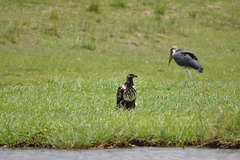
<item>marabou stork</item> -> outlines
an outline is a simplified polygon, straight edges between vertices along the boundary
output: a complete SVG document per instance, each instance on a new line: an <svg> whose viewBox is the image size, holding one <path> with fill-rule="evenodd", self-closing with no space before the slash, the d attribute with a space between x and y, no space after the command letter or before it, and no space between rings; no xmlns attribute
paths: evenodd
<svg viewBox="0 0 240 160"><path fill-rule="evenodd" d="M137 90L133 83L133 78L138 76L136 75L131 73L127 75L125 83L122 86L118 87L117 94L117 109L124 107L124 109L128 109L135 108L135 102L137 95Z"/></svg>
<svg viewBox="0 0 240 160"><path fill-rule="evenodd" d="M175 61L178 65L179 65L185 68L186 68L186 78L184 83L184 87L185 87L187 80L187 71L191 77L194 86L195 86L194 84L193 77L188 69L192 68L196 70L202 74L203 68L198 59L196 55L194 55L194 54L182 49L177 49L177 47L176 46L172 46L170 51L170 55L168 65L168 67L173 57Z"/></svg>

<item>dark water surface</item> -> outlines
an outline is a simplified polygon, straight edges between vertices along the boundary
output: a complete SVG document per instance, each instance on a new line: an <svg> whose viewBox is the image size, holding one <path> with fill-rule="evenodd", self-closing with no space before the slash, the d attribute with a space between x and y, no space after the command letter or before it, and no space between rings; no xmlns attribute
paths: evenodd
<svg viewBox="0 0 240 160"><path fill-rule="evenodd" d="M62 160L82 160L80 159L89 160L132 160L153 160L157 159L176 160L182 159L187 160L240 160L240 150L218 149L194 148L186 147L188 148L168 148L146 147L135 147L137 148L119 149L100 149L78 150L65 150L43 149L36 149L28 148L20 149L0 148L0 160L55 160L53 159Z"/></svg>

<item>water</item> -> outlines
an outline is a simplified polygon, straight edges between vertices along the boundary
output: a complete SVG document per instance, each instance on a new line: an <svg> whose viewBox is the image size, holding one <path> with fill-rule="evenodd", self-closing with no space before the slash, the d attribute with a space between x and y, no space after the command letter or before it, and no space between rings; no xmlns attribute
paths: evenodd
<svg viewBox="0 0 240 160"><path fill-rule="evenodd" d="M114 160L120 160L124 159L129 160L157 160L161 159L168 160L177 160L181 159L188 160L205 160L203 159L212 160L240 160L240 150L214 149L196 148L192 148L188 147L183 149L184 148L168 148L146 147L135 147L137 148L121 149L101 149L79 150L65 150L43 149L31 149L33 148L18 149L0 148L0 160L33 160L31 159L38 160L56 160L54 159L63 160L109 160L107 159Z"/></svg>

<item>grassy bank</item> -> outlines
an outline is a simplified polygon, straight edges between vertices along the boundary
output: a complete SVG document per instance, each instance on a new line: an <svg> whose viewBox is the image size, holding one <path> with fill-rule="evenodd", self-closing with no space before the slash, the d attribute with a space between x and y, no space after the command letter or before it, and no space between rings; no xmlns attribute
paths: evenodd
<svg viewBox="0 0 240 160"><path fill-rule="evenodd" d="M0 73L0 145L12 147L34 146L56 148L126 147L134 145L169 146L179 146L192 145L223 148L240 148L240 74L239 57L240 43L239 37L240 31L240 2L227 0L223 1L212 1L202 0L198 2L178 1L126 1L122 0L112 1L49 1L26 0L20 1L8 1L2 0L0 5ZM194 89L189 76L186 88L182 88L186 71L174 63L167 67L170 49L172 45L191 51L197 55L204 68L203 74L192 71L196 86ZM125 77L128 73L134 73L139 76L133 81L138 90L137 105L136 109L131 111L121 110L115 111L117 87L124 83Z"/></svg>

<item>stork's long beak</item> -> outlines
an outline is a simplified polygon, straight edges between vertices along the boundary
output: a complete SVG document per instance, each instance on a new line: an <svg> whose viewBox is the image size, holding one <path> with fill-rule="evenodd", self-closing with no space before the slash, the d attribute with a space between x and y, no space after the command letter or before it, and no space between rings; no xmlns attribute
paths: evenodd
<svg viewBox="0 0 240 160"><path fill-rule="evenodd" d="M170 53L168 65L169 66L173 57L172 58L172 54Z"/></svg>

